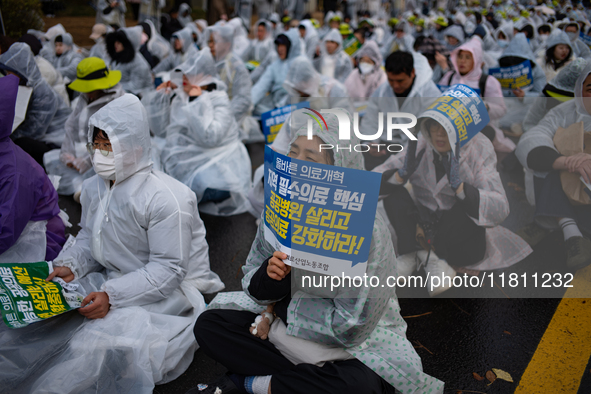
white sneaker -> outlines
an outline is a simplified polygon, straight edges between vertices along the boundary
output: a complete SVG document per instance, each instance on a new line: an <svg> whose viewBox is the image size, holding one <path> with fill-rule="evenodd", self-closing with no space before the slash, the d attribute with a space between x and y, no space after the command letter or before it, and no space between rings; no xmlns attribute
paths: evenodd
<svg viewBox="0 0 591 394"><path fill-rule="evenodd" d="M438 287L431 287L431 278L429 283L427 284L427 288L431 297L438 295L445 291L450 289L453 285L451 282L456 275L456 271L444 260L440 259L436 256L432 252L428 262L425 268L426 273L431 277L435 277L436 276L440 278L444 277L445 278L449 277L451 280L442 280ZM425 252L425 258L427 253Z"/></svg>

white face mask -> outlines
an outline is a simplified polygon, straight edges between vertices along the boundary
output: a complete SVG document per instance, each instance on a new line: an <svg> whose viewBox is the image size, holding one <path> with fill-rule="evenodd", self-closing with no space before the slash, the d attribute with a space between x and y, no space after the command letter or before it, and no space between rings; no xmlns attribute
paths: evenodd
<svg viewBox="0 0 591 394"><path fill-rule="evenodd" d="M541 41L542 42L544 42L542 43L546 42L549 36L550 35L543 34L545 35L540 35L539 37Z"/></svg>
<svg viewBox="0 0 591 394"><path fill-rule="evenodd" d="M108 156L105 156L97 149L94 154L93 159L93 166L95 171L99 176L105 180L115 180L115 161L113 152L109 152Z"/></svg>
<svg viewBox="0 0 591 394"><path fill-rule="evenodd" d="M510 41L504 40L498 40L498 43L499 47L504 48L508 46L509 42Z"/></svg>
<svg viewBox="0 0 591 394"><path fill-rule="evenodd" d="M359 69L362 75L366 75L370 73L374 70L374 65L365 62L361 62L359 65Z"/></svg>
<svg viewBox="0 0 591 394"><path fill-rule="evenodd" d="M578 39L578 34L575 32L568 32L566 33L570 40L572 42L576 41L577 37Z"/></svg>

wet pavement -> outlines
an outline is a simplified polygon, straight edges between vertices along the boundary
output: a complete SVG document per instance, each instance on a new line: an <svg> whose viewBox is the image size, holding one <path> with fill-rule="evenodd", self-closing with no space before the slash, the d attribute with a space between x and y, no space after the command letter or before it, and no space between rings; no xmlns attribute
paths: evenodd
<svg viewBox="0 0 591 394"><path fill-rule="evenodd" d="M410 291L398 291L402 314L408 324L407 335L421 357L425 372L445 382L445 393L570 393L591 394L591 300L579 299L562 299L565 289L528 288L513 289L506 285L502 288L496 280L494 288L472 290L452 289L435 298L429 298L426 290ZM248 213L231 217L202 216L207 230L211 267L225 283L227 291L241 290L241 267L247 256L256 231L255 218ZM505 270L506 274L567 273L562 233L549 234L534 247L534 252L523 261ZM524 190L523 171L511 157L500 161L501 175L512 211L503 225L514 232L532 222L534 209L527 203ZM197 384L210 382L226 372L225 368L198 350L189 369L175 381L155 387L154 394L183 393ZM60 206L68 213L73 224L79 222L80 208L70 197L60 197ZM263 162L263 144L248 145L254 169ZM494 368L510 373L513 382L497 379L492 383L484 376ZM591 269L582 269L576 275L577 280L591 280ZM74 234L79 230L75 225L68 231ZM207 295L205 301L210 301L213 296Z"/></svg>

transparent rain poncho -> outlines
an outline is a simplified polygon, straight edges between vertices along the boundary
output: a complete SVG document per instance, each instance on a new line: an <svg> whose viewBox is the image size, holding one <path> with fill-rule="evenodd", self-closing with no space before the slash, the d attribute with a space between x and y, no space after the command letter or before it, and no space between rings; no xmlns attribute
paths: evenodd
<svg viewBox="0 0 591 394"><path fill-rule="evenodd" d="M194 43L191 28L188 26L174 33L171 38L171 42L170 46L173 48L168 56L164 58L156 65L152 71L156 74L163 72L171 71L187 60L198 51ZM182 48L180 52L174 51L174 46L177 39L181 41L182 45Z"/></svg>
<svg viewBox="0 0 591 394"><path fill-rule="evenodd" d="M423 372L420 358L406 337L406 324L401 315L394 289L386 287L364 288L338 288L331 291L325 288L301 288L301 275L319 275L292 267L292 295L287 314L287 334L304 340L337 348L342 348L365 364L393 386L407 393L442 393L444 384ZM366 275L379 277L382 281L389 275L396 275L396 258L387 226L380 214L376 214ZM260 224L244 268L243 288L247 295L251 279L260 266L275 252L275 248L264 239L264 224ZM313 133L328 144L338 144L338 120L333 114L324 114L329 130L320 129L317 125L313 125ZM334 152L334 166L364 169L363 154L341 150ZM217 304L215 299L210 308L225 308L227 304L239 305L239 300L243 300L244 293L229 293ZM305 126L295 131L292 141L308 132ZM252 298L257 304L266 305L277 300L259 300ZM360 143L354 136L351 144ZM297 110L293 115L297 117Z"/></svg>
<svg viewBox="0 0 591 394"><path fill-rule="evenodd" d="M194 194L185 186L163 173L152 170L147 114L138 99L131 95L125 95L99 110L90 120L88 138L92 139L94 126L108 133L115 157L116 181L112 187L97 175L86 182L81 197L82 210L81 229L73 246L64 250L54 261L54 266L68 266L75 274L74 283L80 284L79 292L106 291L112 308L103 319L87 320L75 312L71 312L16 330L7 330L5 326L0 326L0 378L4 388L13 393L28 392L95 393L131 392L152 393L155 384L171 381L184 372L191 362L197 346L192 331L198 315L206 308L201 292L215 292L224 288L217 275L210 271L205 229L200 219Z"/></svg>
<svg viewBox="0 0 591 394"><path fill-rule="evenodd" d="M59 56L56 55L53 59L53 65L61 74L64 78L67 78L70 82L76 80L76 72L78 63L83 59L82 55L73 50L73 39L71 34L66 33L61 35L64 48L64 52ZM53 42L55 46L55 37Z"/></svg>
<svg viewBox="0 0 591 394"><path fill-rule="evenodd" d="M346 52L343 51L342 42L342 37L340 33L337 29L332 29L325 35L321 45L320 44L321 56L314 60L314 65L317 71L324 75L334 78L343 84L353 69L353 67L351 59ZM339 45L333 54L329 54L326 48L326 42L329 41L335 42Z"/></svg>
<svg viewBox="0 0 591 394"><path fill-rule="evenodd" d="M141 35L144 29L140 26L119 29L118 32L123 32L129 42L123 45L131 45L130 49L134 51L134 59L127 63L118 62L111 60L109 65L109 69L121 71L122 76L120 83L122 87L125 91L138 95L150 90L153 87L150 66L143 56L139 51L141 44Z"/></svg>
<svg viewBox="0 0 591 394"><path fill-rule="evenodd" d="M16 129L12 135L13 139L24 137L55 144L61 147L64 137L64 125L71 111L59 96L47 83L43 78L37 66L32 51L26 43L15 43L4 53L0 57L0 71L6 70L15 72L27 80L26 86L33 89L25 120Z"/></svg>
<svg viewBox="0 0 591 394"><path fill-rule="evenodd" d="M161 155L164 171L187 185L196 193L198 201L202 201L207 189L219 190L229 192L231 197L219 202L207 202L200 204L199 209L206 213L225 216L246 212L248 208L247 194L250 187L251 177L251 163L245 147L240 140L239 129L233 115L230 102L223 83L216 78L216 70L210 51L206 48L195 55L179 67L193 85L205 86L214 83L217 89L211 91L205 91L198 97L190 100L181 87L171 92L163 90L150 93L142 100L149 113L151 128L155 134L166 137L166 144Z"/></svg>

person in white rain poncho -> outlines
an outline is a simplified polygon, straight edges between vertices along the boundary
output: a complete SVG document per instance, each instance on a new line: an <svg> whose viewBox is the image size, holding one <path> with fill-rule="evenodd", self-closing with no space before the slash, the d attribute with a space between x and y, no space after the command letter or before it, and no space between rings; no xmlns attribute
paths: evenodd
<svg viewBox="0 0 591 394"><path fill-rule="evenodd" d="M537 62L544 70L547 81L551 81L558 73L561 68L565 66L576 57L573 52L573 49L571 43L567 34L560 30L555 30L548 38L546 42L547 49L538 57Z"/></svg>
<svg viewBox="0 0 591 394"><path fill-rule="evenodd" d="M336 79L343 84L350 74L353 68L352 61L348 54L343 51L342 42L342 37L340 33L337 29L332 29L325 35L320 48L321 55L313 61L317 71L326 76Z"/></svg>
<svg viewBox="0 0 591 394"><path fill-rule="evenodd" d="M271 63L277 59L277 54L274 47L273 29L270 21L260 20L255 23L254 28L256 33L256 37L251 43L249 50L245 55L245 61L249 63L245 64L251 72L250 77L253 83L256 83L260 77Z"/></svg>
<svg viewBox="0 0 591 394"><path fill-rule="evenodd" d="M158 90L147 95L142 99L149 113L151 130L157 135L166 137L166 145L162 153L162 164L165 171L188 186L196 193L200 211L211 214L224 216L242 213L248 210L247 194L250 187L251 177L251 163L245 147L240 140L239 129L232 112L225 85L215 77L217 73L210 51L207 47L181 65L178 70L183 74L182 81L173 81L163 84Z"/></svg>
<svg viewBox="0 0 591 394"><path fill-rule="evenodd" d="M259 114L287 104L288 94L282 86L287 77L291 62L297 57L301 55L301 43L299 33L297 29L291 29L281 34L274 41L278 55L278 59L272 62L252 88L252 101L255 108L254 113Z"/></svg>
<svg viewBox="0 0 591 394"><path fill-rule="evenodd" d="M232 49L235 54L242 60L246 59L247 54L250 48L251 44L248 38L248 34L241 18L237 17L227 22L225 25L233 29L233 45Z"/></svg>
<svg viewBox="0 0 591 394"><path fill-rule="evenodd" d="M233 45L233 31L231 27L227 26L212 26L207 29L206 32L208 46L215 61L216 69L220 79L226 86L231 105L231 110L235 118L238 125L241 126L245 118L250 114L252 105L251 96L252 83L250 79L249 74L242 60L232 51Z"/></svg>
<svg viewBox="0 0 591 394"><path fill-rule="evenodd" d="M349 96L364 99L372 96L375 91L383 84L387 81L386 73L382 69L382 58L377 44L373 41L367 41L357 53L358 65L348 76L344 83L347 89Z"/></svg>
<svg viewBox="0 0 591 394"><path fill-rule="evenodd" d="M102 23L106 25L115 25L119 27L125 27L125 14L127 10L126 5L124 0L98 0L96 10L97 11L96 18L96 23Z"/></svg>
<svg viewBox="0 0 591 394"><path fill-rule="evenodd" d="M75 200L79 201L83 181L94 175L91 158L86 148L88 137L88 125L90 117L100 109L110 102L125 94L119 83L121 76L120 71L109 71L102 59L90 57L81 61L78 66L78 74L79 78L69 85L70 89L81 93L72 112L65 125L65 138L60 150L53 150L44 155L45 167L48 173L61 176L57 193L64 195L74 195Z"/></svg>
<svg viewBox="0 0 591 394"><path fill-rule="evenodd" d="M317 30L309 19L301 21L298 29L301 37L304 41L305 45L305 54L309 59L313 59L316 54L317 48L319 44L319 39Z"/></svg>
<svg viewBox="0 0 591 394"><path fill-rule="evenodd" d="M140 51L143 55L147 51L156 64L171 55L173 51L169 43L160 35L153 22L149 18L140 24L143 28L144 32L142 34L142 46Z"/></svg>
<svg viewBox="0 0 591 394"><path fill-rule="evenodd" d="M172 53L163 59L153 68L152 73L157 74L160 72L169 72L176 68L196 53L198 50L194 43L191 28L186 27L172 34L171 41Z"/></svg>
<svg viewBox="0 0 591 394"><path fill-rule="evenodd" d="M308 275L322 279L322 275L288 266L282 261L288 257L264 239L264 224L260 224L243 271L243 292L220 294L200 317L195 328L195 337L205 353L228 368L231 374L208 386L207 394L237 386L252 385L254 393L395 393L443 393L444 383L423 372L420 358L406 337L406 324L400 314L400 308L393 287L351 288L339 287L331 291L326 288L306 287L302 286L302 276ZM324 114L328 130L313 124L314 139L307 140L307 129L305 125L296 132L289 149L289 156L293 158L360 170L364 167L362 154L340 150L330 154L318 150L321 143L338 144L338 120L333 114ZM396 258L386 224L380 214L375 215L366 275L384 279L390 275L396 276ZM273 323L268 337L261 332L249 333L249 327L257 315L268 305L272 304L278 318ZM353 144L360 143L354 136Z"/></svg>
<svg viewBox="0 0 591 394"><path fill-rule="evenodd" d="M591 63L588 62L576 81L574 99L558 105L548 112L538 124L521 137L516 150L517 157L523 166L534 173L534 182L536 209L535 221L544 228L553 229L560 227L563 231L567 255L567 268L575 270L587 265L591 262L591 241L582 235L580 228L591 233L591 205L576 203L567 197L563 189L560 171L567 171L581 176L586 182L591 183L591 155L583 152L566 156L561 154L553 141L559 128L567 129L577 123L582 123L581 128L588 133L591 129ZM575 131L571 129L574 136Z"/></svg>
<svg viewBox="0 0 591 394"><path fill-rule="evenodd" d="M450 267L465 267L476 270L488 270L508 267L522 260L532 251L528 244L515 234L500 225L509 213L509 204L497 168L497 159L491 141L480 132L462 147L453 152L447 132L443 126L432 118L419 119L420 134L417 141L410 141L406 149L373 170L383 173L381 194L389 194L384 205L397 237L397 254L404 255L420 251L417 257L424 263L429 258L425 269L432 275L444 274L454 277L456 272ZM418 226L422 229L425 239L437 255L431 252L429 257L417 240ZM450 287L444 284L441 288L430 291L432 296ZM403 185L408 181L412 187L413 198Z"/></svg>
<svg viewBox="0 0 591 394"><path fill-rule="evenodd" d="M412 35L411 28L407 21L400 21L394 28L393 33L384 43L382 47L382 57L385 58L390 54L395 51L405 51L409 52L413 50L414 43L415 39Z"/></svg>
<svg viewBox="0 0 591 394"><path fill-rule="evenodd" d="M70 33L65 33L54 38L55 56L53 59L53 65L62 76L69 81L76 79L76 67L83 57L73 50L73 39Z"/></svg>
<svg viewBox="0 0 591 394"><path fill-rule="evenodd" d="M190 6L186 3L181 3L178 10L178 16L177 18L181 26L185 27L192 23L193 23L192 17L191 16L192 10Z"/></svg>
<svg viewBox="0 0 591 394"><path fill-rule="evenodd" d="M24 121L15 129L11 136L14 142L36 159L38 163L42 164L42 154L52 147L61 146L64 138L64 125L71 111L56 92L50 87L40 74L30 47L24 43L14 43L9 50L0 56L0 72L5 75L11 73L18 76L20 80L20 85L32 88L31 96ZM39 154L38 147L34 146L33 140L48 146Z"/></svg>
<svg viewBox="0 0 591 394"><path fill-rule="evenodd" d="M122 76L120 84L125 91L138 95L148 90L152 87L152 79L150 71L150 65L139 52L141 44L141 37L143 30L141 26L137 26L129 28L123 28L107 35L106 40L108 53L111 60L109 65L110 69L121 71Z"/></svg>
<svg viewBox="0 0 591 394"><path fill-rule="evenodd" d="M465 39L465 36L461 26L456 25L452 25L445 29L444 34L445 38L445 42L449 51L452 51L463 43Z"/></svg>
<svg viewBox="0 0 591 394"><path fill-rule="evenodd" d="M588 45L583 42L579 37L580 31L580 27L578 23L574 22L567 24L564 28L565 33L567 34L570 40L574 53L575 57L581 57L585 59L591 59L591 51Z"/></svg>
<svg viewBox="0 0 591 394"><path fill-rule="evenodd" d="M81 229L74 244L61 252L54 262L54 275L74 284L79 284L87 295L79 314L72 312L17 330L0 332L0 369L4 388L12 392L109 393L123 392L152 393L155 383L165 383L178 377L190 364L197 346L192 332L197 316L206 308L201 292L217 292L225 286L210 269L204 225L200 219L194 194L184 185L165 174L152 169L149 131L146 111L135 96L127 94L113 101L93 115L89 121L88 140L93 142L93 164L97 175L83 183ZM27 360L20 364L12 355L19 351Z"/></svg>

